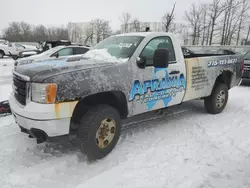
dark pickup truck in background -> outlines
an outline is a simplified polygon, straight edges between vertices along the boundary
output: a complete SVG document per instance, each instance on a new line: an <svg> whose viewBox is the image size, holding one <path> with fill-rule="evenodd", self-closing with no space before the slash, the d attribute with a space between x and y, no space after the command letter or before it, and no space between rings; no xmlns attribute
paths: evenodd
<svg viewBox="0 0 250 188"><path fill-rule="evenodd" d="M242 78L242 82L243 84L250 83L250 51L249 51L244 55L244 59L245 63L244 66L244 70Z"/></svg>

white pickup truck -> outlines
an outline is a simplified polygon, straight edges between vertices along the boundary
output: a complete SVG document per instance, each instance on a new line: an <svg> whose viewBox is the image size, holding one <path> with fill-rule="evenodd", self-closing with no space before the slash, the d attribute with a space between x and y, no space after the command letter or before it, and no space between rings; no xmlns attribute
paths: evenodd
<svg viewBox="0 0 250 188"><path fill-rule="evenodd" d="M17 123L22 131L37 139L38 143L46 141L53 137L68 135L71 141L76 139L80 141L79 146L82 152L92 159L102 158L112 151L119 139L121 128L121 119L152 111L161 109L180 104L183 102L195 99L203 99L207 112L213 114L221 113L227 104L230 89L240 83L244 67L244 60L242 55L207 54L193 54L184 56L179 42L173 34L162 32L138 32L111 36L92 48L80 58L66 59L58 61L54 60L41 63L33 63L16 66L13 75L13 92L9 99L11 110Z"/></svg>
<svg viewBox="0 0 250 188"><path fill-rule="evenodd" d="M34 49L35 47L28 46L16 43L9 43L7 44L0 44L0 58L3 58L5 56L10 56L14 58L15 60L18 57L20 52L28 51Z"/></svg>

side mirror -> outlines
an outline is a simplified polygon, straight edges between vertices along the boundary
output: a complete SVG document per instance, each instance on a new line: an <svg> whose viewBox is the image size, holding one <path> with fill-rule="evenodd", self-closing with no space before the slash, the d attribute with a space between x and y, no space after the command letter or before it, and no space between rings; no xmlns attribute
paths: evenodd
<svg viewBox="0 0 250 188"><path fill-rule="evenodd" d="M145 68L146 66L146 58L144 57L138 57L136 61L138 67L141 68Z"/></svg>
<svg viewBox="0 0 250 188"><path fill-rule="evenodd" d="M166 68L168 67L169 57L169 52L168 50L164 48L165 49L156 49L154 53L153 62L154 67L157 68Z"/></svg>
<svg viewBox="0 0 250 188"><path fill-rule="evenodd" d="M57 59L59 56L58 52L55 56Z"/></svg>

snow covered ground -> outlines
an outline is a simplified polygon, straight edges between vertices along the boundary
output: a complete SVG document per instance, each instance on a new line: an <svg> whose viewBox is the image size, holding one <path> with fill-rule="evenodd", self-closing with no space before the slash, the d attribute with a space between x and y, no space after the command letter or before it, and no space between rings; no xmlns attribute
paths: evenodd
<svg viewBox="0 0 250 188"><path fill-rule="evenodd" d="M30 138L25 134L21 133L12 116L0 117L0 188L35 188L39 187L58 188L94 188L98 187L111 188L161 188L165 187L170 188L241 188L250 187L250 125L249 121L250 107L250 88L246 86L242 86L231 89L227 107L221 115L210 115L205 112L202 101L194 101L165 110L162 116L151 113L127 121L118 144L112 153L102 160L95 162L87 162L84 156L78 151L77 147L69 145L64 140L60 143L41 144L37 145L35 140ZM0 64L0 100L8 99L8 95L11 91L11 71L14 63L8 59L1 59Z"/></svg>

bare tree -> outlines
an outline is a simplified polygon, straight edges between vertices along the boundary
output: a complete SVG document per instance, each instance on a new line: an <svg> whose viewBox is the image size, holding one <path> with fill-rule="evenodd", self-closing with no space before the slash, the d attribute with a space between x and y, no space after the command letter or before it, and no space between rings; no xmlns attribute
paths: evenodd
<svg viewBox="0 0 250 188"><path fill-rule="evenodd" d="M48 37L47 28L44 26L42 25L38 25L40 26L36 26L34 29L33 34L33 41L38 41L36 42L40 41L43 41L48 39Z"/></svg>
<svg viewBox="0 0 250 188"><path fill-rule="evenodd" d="M131 14L127 12L123 12L120 18L119 18L124 27L124 32L127 33L128 31L128 25L130 22L132 18L132 15Z"/></svg>
<svg viewBox="0 0 250 188"><path fill-rule="evenodd" d="M93 42L95 28L95 24L92 20L84 30L84 32L85 38L83 43L86 44L91 44L92 46Z"/></svg>
<svg viewBox="0 0 250 188"><path fill-rule="evenodd" d="M247 34L246 41L247 43L250 35L250 24L249 26Z"/></svg>
<svg viewBox="0 0 250 188"><path fill-rule="evenodd" d="M192 35L192 44L195 45L199 43L199 39L201 31L202 13L203 10L202 9L200 6L198 7L194 4L192 4L190 10L185 12L185 16L184 19L189 22L190 27L191 25L192 32L191 37Z"/></svg>
<svg viewBox="0 0 250 188"><path fill-rule="evenodd" d="M56 27L46 28L46 27L42 25L36 26L23 22L11 22L7 28L3 29L3 37L10 41L17 42L36 42L40 40L45 40L52 39L50 40L64 39L68 39L68 29L61 26L62 27Z"/></svg>
<svg viewBox="0 0 250 188"><path fill-rule="evenodd" d="M68 32L67 28L59 27L50 27L52 28L48 28L48 39L51 40L67 40L68 38Z"/></svg>
<svg viewBox="0 0 250 188"><path fill-rule="evenodd" d="M25 22L20 22L20 28L21 32L20 30L21 37L22 39L20 40L27 39L25 40L30 41L32 38L33 33L32 28L33 27L29 24Z"/></svg>
<svg viewBox="0 0 250 188"><path fill-rule="evenodd" d="M11 22L7 28L3 29L3 34L4 38L5 38L10 41L14 41L19 42L22 40L21 37L21 30L19 22Z"/></svg>
<svg viewBox="0 0 250 188"><path fill-rule="evenodd" d="M204 45L206 40L207 36L209 33L207 33L207 28L209 25L207 23L208 17L207 6L208 5L204 4L202 6L203 13L202 11L202 21L203 19L202 24L202 40L201 44Z"/></svg>
<svg viewBox="0 0 250 188"><path fill-rule="evenodd" d="M172 24L174 19L174 15L175 7L176 3L175 2L171 12L169 13L168 11L162 18L162 22L165 27L165 31L168 32L169 32L171 25Z"/></svg>
<svg viewBox="0 0 250 188"><path fill-rule="evenodd" d="M225 11L225 7L221 2L221 0L213 0L212 4L210 4L209 13L209 14L211 21L211 27L209 41L209 45L211 45L213 40L214 32L217 21L217 20L221 14Z"/></svg>
<svg viewBox="0 0 250 188"><path fill-rule="evenodd" d="M100 19L96 19L91 21L90 27L88 33L89 31L89 37L92 41L93 40L93 36L95 36L96 42L97 43L111 35L112 35L112 32L109 21L104 20Z"/></svg>
<svg viewBox="0 0 250 188"><path fill-rule="evenodd" d="M235 35L236 35L238 27L239 27L240 19L240 13L241 15L240 7L240 3L236 0L227 0L225 6L225 12L223 21L224 21L223 25L223 29L222 36L221 45L230 45L234 36Z"/></svg>
<svg viewBox="0 0 250 188"><path fill-rule="evenodd" d="M108 37L111 36L112 32L111 25L110 27L110 23L111 22L107 21L104 20L101 27L102 31L102 40L103 40Z"/></svg>
<svg viewBox="0 0 250 188"><path fill-rule="evenodd" d="M240 35L241 33L242 25L244 22L245 17L246 19L247 11L248 11L250 7L249 5L249 1L247 0L241 0L241 4L242 8L240 14L240 19L238 28L237 37L237 46L239 43Z"/></svg>
<svg viewBox="0 0 250 188"><path fill-rule="evenodd" d="M135 32L139 32L141 30L140 21L136 18L135 17L132 21L133 25L133 30L134 28Z"/></svg>

